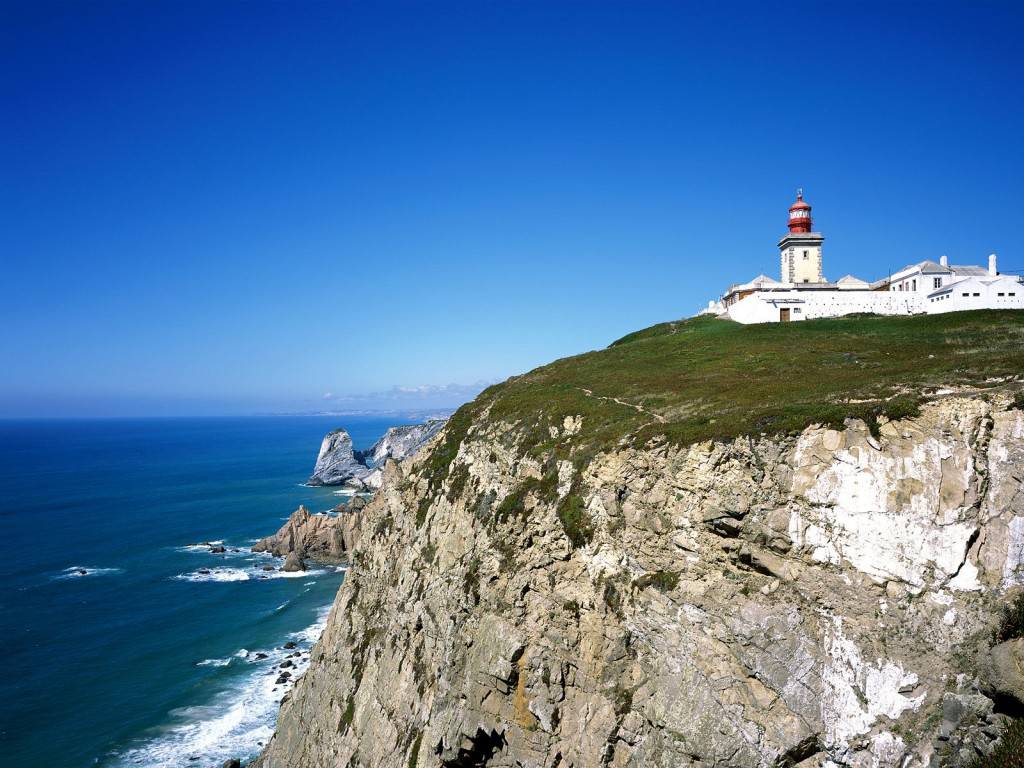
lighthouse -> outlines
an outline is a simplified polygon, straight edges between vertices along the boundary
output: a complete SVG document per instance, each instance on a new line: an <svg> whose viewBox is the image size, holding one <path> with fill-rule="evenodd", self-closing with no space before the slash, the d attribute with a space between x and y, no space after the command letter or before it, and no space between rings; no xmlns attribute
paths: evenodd
<svg viewBox="0 0 1024 768"><path fill-rule="evenodd" d="M781 269L781 279L782 283L807 284L825 282L822 266L822 245L824 238L822 234L813 232L813 222L810 205L804 200L802 190L798 190L796 201L789 207L788 232L779 242Z"/></svg>

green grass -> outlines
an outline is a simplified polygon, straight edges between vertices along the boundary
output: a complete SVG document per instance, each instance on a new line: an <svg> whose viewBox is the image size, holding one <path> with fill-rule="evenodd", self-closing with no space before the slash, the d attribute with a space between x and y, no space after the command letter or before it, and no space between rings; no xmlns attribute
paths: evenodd
<svg viewBox="0 0 1024 768"><path fill-rule="evenodd" d="M473 438L482 421L511 424L503 439L519 446L540 463L544 477L524 482L492 509L491 499L478 502L477 514L496 527L517 524L525 517L528 494L548 503L557 499L557 460L570 459L579 470L600 453L624 446L643 446L654 440L684 445L708 439L728 440L747 435L797 433L813 423L841 428L849 417L862 419L877 437L881 421L916 416L923 401L941 387L992 387L992 379L1020 376L1024 370L1024 311L978 311L914 317L865 316L747 326L707 317L662 324L623 337L607 348L554 362L489 388L451 417L441 441L421 465L429 487L416 512L416 526L423 527L433 501L446 483L449 499L462 494L470 477L466 467L452 464L464 440ZM574 489L559 505L557 514L567 537L576 548L589 542L595 526ZM514 564L517 547L500 537L503 563ZM582 416L581 430L569 436L562 429L564 418ZM1024 397L1017 382L1015 406L1024 408Z"/></svg>
<svg viewBox="0 0 1024 768"><path fill-rule="evenodd" d="M490 406L490 419L515 423L534 457L570 455L581 463L621 442L640 444L659 436L683 445L706 439L729 439L744 435L796 432L813 423L839 426L851 415L875 425L880 417L899 418L916 414L920 397L941 386L985 385L986 379L1024 373L1024 311L978 311L914 317L858 317L746 326L708 317L663 324L624 337L605 349L560 360L485 390L465 411L463 418ZM570 440L550 437L549 426L560 426L564 416L583 415L583 430ZM614 398L642 407L642 412L605 398Z"/></svg>

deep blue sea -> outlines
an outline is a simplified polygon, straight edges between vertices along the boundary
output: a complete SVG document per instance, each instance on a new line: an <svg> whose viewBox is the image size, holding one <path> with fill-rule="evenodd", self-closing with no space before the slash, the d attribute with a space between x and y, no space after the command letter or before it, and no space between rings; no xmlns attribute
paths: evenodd
<svg viewBox="0 0 1024 768"><path fill-rule="evenodd" d="M340 425L348 428L358 449L370 446L397 419L316 416L215 419L0 421L0 515L4 552L0 562L0 638L3 667L0 700L0 763L21 768L77 766L219 766L226 758L253 756L270 736L283 691L272 668L291 654L301 670L344 575L340 569L319 569L296 575L262 570L273 559L247 552L254 539L273 533L301 502L313 511L325 511L342 500L335 490L305 487L324 433ZM203 541L223 542L229 553L213 555Z"/></svg>

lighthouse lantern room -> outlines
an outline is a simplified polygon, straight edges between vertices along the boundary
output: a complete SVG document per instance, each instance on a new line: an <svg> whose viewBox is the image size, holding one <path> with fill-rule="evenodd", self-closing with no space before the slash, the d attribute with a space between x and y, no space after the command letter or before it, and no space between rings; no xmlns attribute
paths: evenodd
<svg viewBox="0 0 1024 768"><path fill-rule="evenodd" d="M781 282L792 283L800 284L825 282L822 266L822 245L824 238L822 234L812 232L811 206L804 200L802 190L798 190L796 201L790 206L788 224L789 233L780 240L779 244L781 260Z"/></svg>

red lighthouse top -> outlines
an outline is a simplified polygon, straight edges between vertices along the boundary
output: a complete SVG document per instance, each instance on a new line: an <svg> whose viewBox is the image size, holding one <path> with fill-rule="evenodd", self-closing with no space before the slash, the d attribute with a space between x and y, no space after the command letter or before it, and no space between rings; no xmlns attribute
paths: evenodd
<svg viewBox="0 0 1024 768"><path fill-rule="evenodd" d="M789 209L789 216L788 225L790 233L808 233L812 231L812 227L811 206L803 200L802 190L798 190L796 202Z"/></svg>

